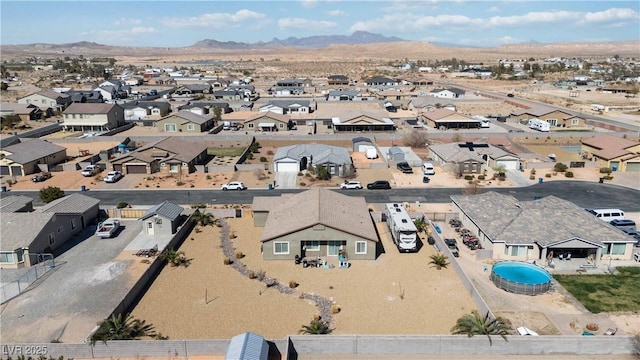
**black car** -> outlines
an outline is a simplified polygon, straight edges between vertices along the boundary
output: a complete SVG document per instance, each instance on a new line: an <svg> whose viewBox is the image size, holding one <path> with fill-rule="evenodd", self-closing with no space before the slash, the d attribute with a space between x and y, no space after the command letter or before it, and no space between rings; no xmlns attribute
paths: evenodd
<svg viewBox="0 0 640 360"><path fill-rule="evenodd" d="M389 112L391 112L396 113L397 111L397 107L393 106L388 106L387 108L386 106L386 110Z"/></svg>
<svg viewBox="0 0 640 360"><path fill-rule="evenodd" d="M42 173L44 174L40 174L33 177L32 178L31 180L34 182L42 182L50 178L52 176L48 173Z"/></svg>
<svg viewBox="0 0 640 360"><path fill-rule="evenodd" d="M387 181L380 180L367 184L367 189L391 189L390 183Z"/></svg>
<svg viewBox="0 0 640 360"><path fill-rule="evenodd" d="M452 253L454 257L459 257L459 250L457 246L457 242L456 239L449 238L445 238L444 241L445 243Z"/></svg>
<svg viewBox="0 0 640 360"><path fill-rule="evenodd" d="M398 163L397 164L397 169L401 171L402 173L411 174L413 173L413 171L411 167L408 163L409 162L400 162Z"/></svg>
<svg viewBox="0 0 640 360"><path fill-rule="evenodd" d="M513 98L514 96L514 94L510 93L506 95L508 96L507 97Z"/></svg>

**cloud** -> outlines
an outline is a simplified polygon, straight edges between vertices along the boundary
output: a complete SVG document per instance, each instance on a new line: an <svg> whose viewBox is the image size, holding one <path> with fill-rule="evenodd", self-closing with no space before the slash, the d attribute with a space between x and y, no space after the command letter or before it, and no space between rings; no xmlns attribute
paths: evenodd
<svg viewBox="0 0 640 360"><path fill-rule="evenodd" d="M113 23L116 25L138 25L142 23L142 20L140 19L128 18L121 17L123 18L118 19Z"/></svg>
<svg viewBox="0 0 640 360"><path fill-rule="evenodd" d="M301 0L300 3L301 6L307 8L312 8L316 6L317 4L317 0Z"/></svg>
<svg viewBox="0 0 640 360"><path fill-rule="evenodd" d="M343 11L338 9L334 10L330 10L325 13L331 16L341 16L347 14Z"/></svg>
<svg viewBox="0 0 640 360"><path fill-rule="evenodd" d="M334 28L338 25L334 22L328 21L324 21L312 20L301 18L283 18L278 20L278 27L282 30L299 30L320 31L324 30L328 28Z"/></svg>
<svg viewBox="0 0 640 360"><path fill-rule="evenodd" d="M489 8L485 11L490 12L498 12L501 10L498 7L494 6L493 6Z"/></svg>
<svg viewBox="0 0 640 360"><path fill-rule="evenodd" d="M154 34L158 32L154 27L133 27L129 29L113 30L96 30L80 33L81 35L92 36L90 37L98 42L107 43L129 43L139 39L140 36Z"/></svg>
<svg viewBox="0 0 640 360"><path fill-rule="evenodd" d="M640 19L638 12L628 8L625 9L621 8L613 8L604 11L596 12L587 12L584 17L584 21L587 23L612 22L622 21L629 20L636 20Z"/></svg>
<svg viewBox="0 0 640 360"><path fill-rule="evenodd" d="M498 44L503 45L514 44L526 42L522 39L509 36L504 36L502 37L497 39Z"/></svg>
<svg viewBox="0 0 640 360"><path fill-rule="evenodd" d="M266 15L246 9L242 9L234 13L209 13L191 17L168 17L160 20L160 22L166 26L175 28L186 27L206 27L219 29L231 26L235 26L242 22L264 20L266 19Z"/></svg>

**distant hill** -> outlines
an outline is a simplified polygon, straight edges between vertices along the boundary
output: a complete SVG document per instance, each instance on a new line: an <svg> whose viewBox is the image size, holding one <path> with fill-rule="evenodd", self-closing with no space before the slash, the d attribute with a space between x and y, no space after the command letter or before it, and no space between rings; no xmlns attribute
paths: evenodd
<svg viewBox="0 0 640 360"><path fill-rule="evenodd" d="M301 38L291 37L284 39L275 38L268 42L245 43L229 41L225 42L209 39L202 40L195 43L190 47L199 48L212 48L232 50L247 49L271 49L281 47L293 47L309 49L314 49L325 48L334 45L357 45L377 43L401 42L406 40L396 37L389 37L364 31L357 31L350 35L320 35Z"/></svg>

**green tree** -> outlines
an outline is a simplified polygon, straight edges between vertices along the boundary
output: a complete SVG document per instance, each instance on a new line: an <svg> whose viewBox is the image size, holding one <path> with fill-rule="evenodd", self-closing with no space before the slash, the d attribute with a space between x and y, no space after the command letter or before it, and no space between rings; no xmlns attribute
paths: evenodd
<svg viewBox="0 0 640 360"><path fill-rule="evenodd" d="M214 106L213 110L214 114L214 118L216 121L220 121L221 120L222 110L219 106Z"/></svg>
<svg viewBox="0 0 640 360"><path fill-rule="evenodd" d="M136 340L145 337L154 337L157 335L152 324L148 324L143 320L136 319L129 314L124 315L118 314L104 320L99 324L99 328L91 337L91 344L94 345L97 341L101 341L105 343L109 340Z"/></svg>
<svg viewBox="0 0 640 360"><path fill-rule="evenodd" d="M438 253L437 253L430 256L430 260L429 264L434 266L435 268L439 270L443 268L445 268L450 264L447 262L447 258L444 254Z"/></svg>
<svg viewBox="0 0 640 360"><path fill-rule="evenodd" d="M416 218L413 222L419 232L423 232L428 231L428 223L423 216L420 218Z"/></svg>
<svg viewBox="0 0 640 360"><path fill-rule="evenodd" d="M493 319L490 316L488 311L483 317L477 310L473 310L471 314L466 314L456 320L456 325L451 328L451 333L454 335L466 334L469 338L475 335L487 335L491 347L492 343L491 335L497 335L502 337L505 341L509 341L506 336L510 333L509 328L505 320L500 317Z"/></svg>
<svg viewBox="0 0 640 360"><path fill-rule="evenodd" d="M506 170L506 166L501 164L494 167L493 170L499 174L499 176L505 176Z"/></svg>
<svg viewBox="0 0 640 360"><path fill-rule="evenodd" d="M303 325L299 331L300 334L313 334L317 335L322 334L329 334L334 330L329 328L328 324L318 318L314 318L308 325Z"/></svg>
<svg viewBox="0 0 640 360"><path fill-rule="evenodd" d="M45 203L49 203L57 199L61 198L65 196L64 191L59 188L59 187L50 186L40 190L39 195L40 199Z"/></svg>
<svg viewBox="0 0 640 360"><path fill-rule="evenodd" d="M4 91L8 90L8 83L4 81L3 80L0 84L0 90Z"/></svg>
<svg viewBox="0 0 640 360"><path fill-rule="evenodd" d="M217 221L213 215L205 212L206 211L201 211L199 210L192 215L192 216L195 221L201 226L214 225Z"/></svg>
<svg viewBox="0 0 640 360"><path fill-rule="evenodd" d="M554 171L559 172L564 172L568 169L567 165L564 164L560 162L559 162L554 165Z"/></svg>
<svg viewBox="0 0 640 360"><path fill-rule="evenodd" d="M186 258L184 251L177 251L173 249L167 249L161 253L160 258L165 261L173 267L177 267L181 266L188 267L190 263L190 260Z"/></svg>
<svg viewBox="0 0 640 360"><path fill-rule="evenodd" d="M331 176L331 175L328 170L325 166L317 166L316 169L316 178L320 180L329 180Z"/></svg>

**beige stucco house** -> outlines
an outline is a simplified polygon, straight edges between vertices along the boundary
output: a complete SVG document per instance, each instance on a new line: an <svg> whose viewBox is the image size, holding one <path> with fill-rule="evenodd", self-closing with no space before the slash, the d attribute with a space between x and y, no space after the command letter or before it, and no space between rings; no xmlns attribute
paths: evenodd
<svg viewBox="0 0 640 360"><path fill-rule="evenodd" d="M63 113L63 128L68 131L107 131L115 129L125 124L124 115L124 109L117 104L95 103L72 103Z"/></svg>
<svg viewBox="0 0 640 360"><path fill-rule="evenodd" d="M640 172L640 142L635 141L606 134L605 134L581 140L581 153L588 159L596 161L598 167L606 167L614 171L631 172Z"/></svg>

